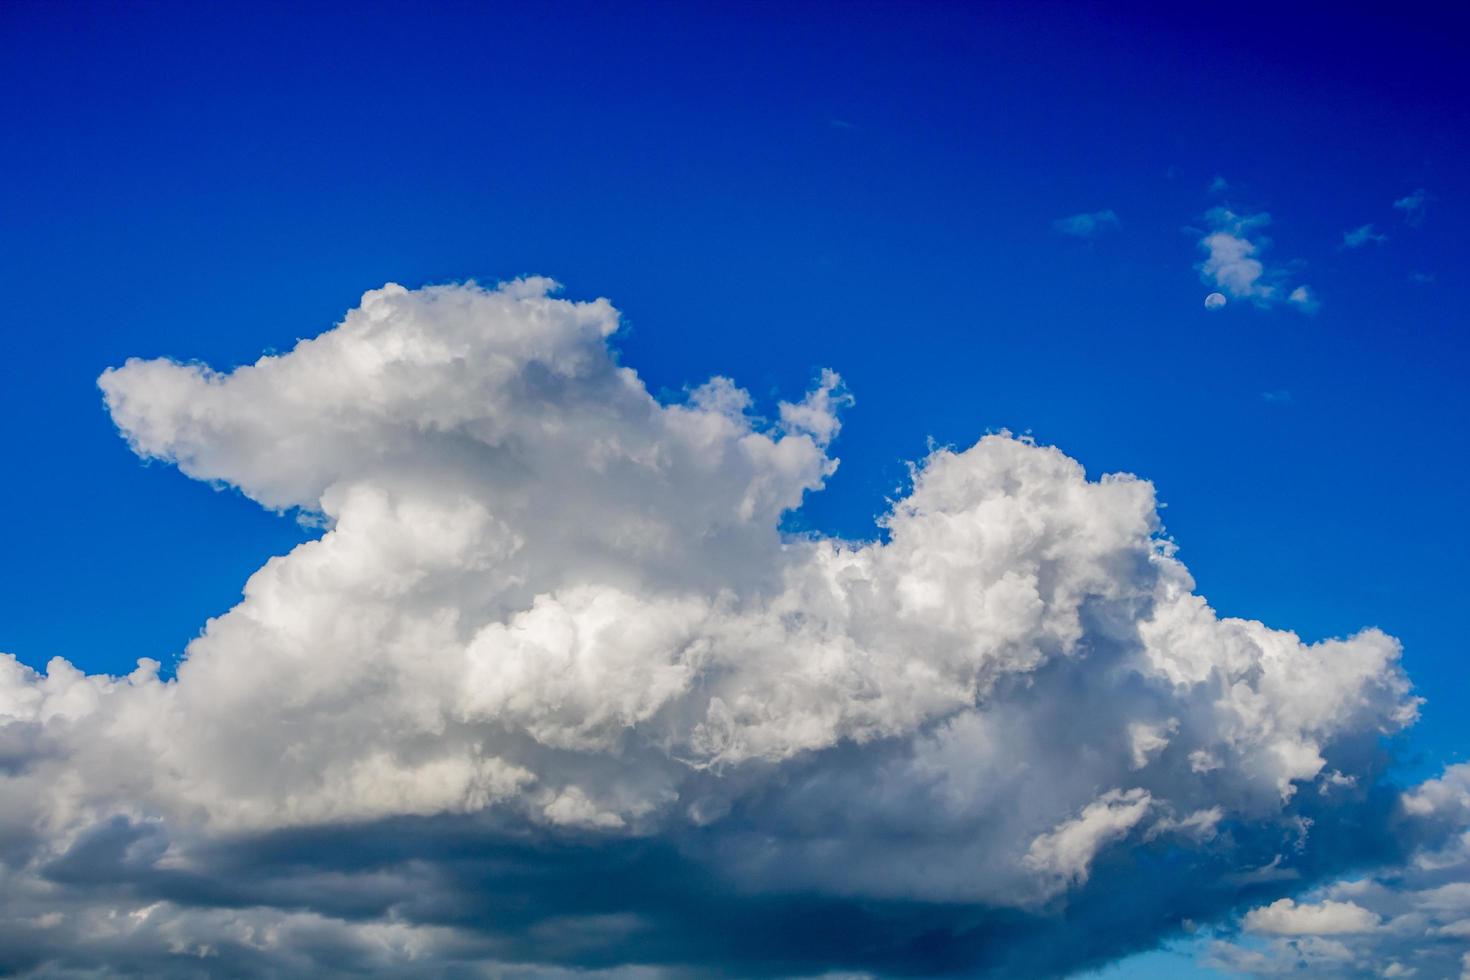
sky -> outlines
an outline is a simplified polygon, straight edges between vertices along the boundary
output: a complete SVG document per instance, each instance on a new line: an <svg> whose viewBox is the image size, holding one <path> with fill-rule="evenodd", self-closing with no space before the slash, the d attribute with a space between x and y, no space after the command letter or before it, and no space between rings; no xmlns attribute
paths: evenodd
<svg viewBox="0 0 1470 980"><path fill-rule="evenodd" d="M1320 974L1457 976L1470 930L1470 797L1462 642L1470 350L1462 246L1470 133L1459 15L1430 5L1363 14L1324 5L1161 11L1071 4L97 5L12 2L0 9L0 278L5 288L0 424L12 463L1 485L0 649L16 659L0 702L1 854L13 894L0 915L6 970L191 971L210 957L243 974L432 964L437 971L689 970L696 974L1266 975L1306 967ZM733 950L737 929L770 939Z"/></svg>

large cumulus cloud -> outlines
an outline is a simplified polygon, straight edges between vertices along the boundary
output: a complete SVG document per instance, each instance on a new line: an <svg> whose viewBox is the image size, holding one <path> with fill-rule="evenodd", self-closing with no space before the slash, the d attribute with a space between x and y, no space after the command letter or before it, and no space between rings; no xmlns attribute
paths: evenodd
<svg viewBox="0 0 1470 980"><path fill-rule="evenodd" d="M166 360L132 360L100 378L108 409L136 453L323 522L324 533L256 571L236 608L209 622L171 679L146 660L128 677L89 676L56 659L43 674L0 660L1 943L12 969L269 973L313 970L725 972L1059 972L1102 960L1361 861L1402 855L1407 805L1381 783L1382 739L1412 722L1416 709L1394 640L1375 629L1315 645L1257 622L1216 617L1162 536L1152 486L1126 474L1092 479L1061 451L1000 434L925 458L871 542L781 534L781 518L836 469L830 447L851 398L833 371L764 419L734 382L716 377L674 402L659 402L608 345L619 319L608 302L568 302L544 279L485 289L472 285L372 290L335 329L228 374Z"/></svg>

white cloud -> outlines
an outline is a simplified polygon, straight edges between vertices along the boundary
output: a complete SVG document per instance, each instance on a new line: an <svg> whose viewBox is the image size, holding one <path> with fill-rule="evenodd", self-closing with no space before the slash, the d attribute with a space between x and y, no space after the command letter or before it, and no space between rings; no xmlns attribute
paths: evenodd
<svg viewBox="0 0 1470 980"><path fill-rule="evenodd" d="M1114 210L1107 209L1094 212L1077 214L1054 221L1052 226L1059 233L1082 238L1095 238L1110 230L1115 229L1120 222Z"/></svg>
<svg viewBox="0 0 1470 980"><path fill-rule="evenodd" d="M1216 231L1202 239L1202 245L1209 254L1201 270L1231 296L1270 299L1274 294L1274 287L1260 283L1265 267L1255 256L1257 249L1249 240L1225 231Z"/></svg>
<svg viewBox="0 0 1470 980"><path fill-rule="evenodd" d="M1288 303L1307 313L1315 313L1321 305L1315 294L1308 286L1302 285L1292 289L1288 296Z"/></svg>
<svg viewBox="0 0 1470 980"><path fill-rule="evenodd" d="M1381 243L1387 240L1387 236L1374 230L1374 226L1370 223L1344 233L1342 247L1349 249L1358 248L1370 243Z"/></svg>
<svg viewBox="0 0 1470 980"><path fill-rule="evenodd" d="M1276 938L1263 948L1259 948L1223 942L1216 943L1210 950L1206 960L1207 965L1231 974L1257 976L1295 975L1317 977L1361 976L1360 964L1354 960L1353 950L1339 939L1316 936Z"/></svg>
<svg viewBox="0 0 1470 980"><path fill-rule="evenodd" d="M1254 932L1275 935L1335 935L1370 932L1380 925L1378 917L1371 912L1351 902L1324 901L1318 904L1298 904L1289 898L1283 898L1267 906L1251 910L1244 918L1245 928Z"/></svg>
<svg viewBox="0 0 1470 980"><path fill-rule="evenodd" d="M1285 270L1268 267L1260 256L1270 242L1259 232L1272 222L1267 213L1240 214L1218 205L1205 214L1211 229L1200 238L1199 246L1207 255L1198 268L1203 282L1216 287L1225 297L1249 300L1259 307L1266 308L1283 301L1305 312L1314 312L1318 305L1309 288L1303 285L1287 288Z"/></svg>
<svg viewBox="0 0 1470 980"><path fill-rule="evenodd" d="M1135 788L1127 791L1114 790L1104 794L1084 808L1080 815L1032 841L1023 860L1026 866L1056 877L1063 883L1086 882L1090 864L1098 852L1106 845L1124 836L1145 818L1153 801L1145 790Z"/></svg>
<svg viewBox="0 0 1470 980"><path fill-rule="evenodd" d="M1420 188L1392 202L1394 208L1402 212L1404 219L1408 224L1416 226L1422 223L1429 197L1426 189Z"/></svg>
<svg viewBox="0 0 1470 980"><path fill-rule="evenodd" d="M800 893L829 902L913 901L1029 911L1095 887L1132 890L1107 856L1167 839L1171 853L1199 855L1201 874L1230 876L1272 859L1238 842L1287 834L1310 847L1301 804L1337 798L1297 788L1373 772L1354 745L1412 722L1415 712L1395 640L1376 630L1314 644L1254 621L1217 617L1162 538L1152 485L1126 474L1092 480L1063 452L1002 434L927 456L872 542L782 536L780 519L837 468L831 450L848 397L832 371L764 423L735 383L719 377L661 404L607 346L619 320L608 301L561 301L547 279L490 288L375 289L333 330L226 374L165 360L131 360L100 379L109 410L133 448L202 480L231 484L266 507L319 513L325 533L260 567L236 607L209 622L169 681L148 661L123 679L84 674L59 658L42 675L0 657L0 844L15 857L0 908L0 930L60 912L71 957L106 963L118 948L85 932L105 909L161 905L136 943L218 944L224 907L250 907L256 924L299 912L390 925L412 912L424 950L480 949L455 907L532 909L528 872L467 879L458 861L544 840L575 841L577 861L617 861L635 841L672 882L705 881L729 902ZM524 961L574 962L555 903L535 919L481 918ZM652 931L678 921L653 885L609 898ZM373 870L304 869L338 847ZM413 896L361 909L343 893ZM220 855L250 847L249 876ZM287 973L298 949L261 955ZM615 943L584 922L576 943Z"/></svg>
<svg viewBox="0 0 1470 980"><path fill-rule="evenodd" d="M1421 783L1404 797L1403 804L1408 813L1418 816L1442 816L1450 820L1470 822L1470 763L1449 767L1441 777Z"/></svg>
<svg viewBox="0 0 1470 980"><path fill-rule="evenodd" d="M1171 737L1178 729L1178 720L1172 718L1161 724L1135 723L1129 726L1132 756L1132 769L1143 769L1155 755L1168 746Z"/></svg>

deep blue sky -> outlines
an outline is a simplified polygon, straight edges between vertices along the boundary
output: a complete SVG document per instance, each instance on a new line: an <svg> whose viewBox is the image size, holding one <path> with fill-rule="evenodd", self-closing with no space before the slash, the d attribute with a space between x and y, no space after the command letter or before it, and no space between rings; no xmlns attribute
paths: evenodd
<svg viewBox="0 0 1470 980"><path fill-rule="evenodd" d="M1464 585L1469 353L1464 245L1470 123L1459 43L1465 27L1432 10L1363 18L1324 8L1224 8L1156 16L1077 6L620 6L339 6L76 6L9 2L0 7L0 279L4 288L0 419L9 467L0 489L6 562L0 568L0 647L36 666L59 654L90 670L126 671L140 655L172 660L208 617L232 606L248 573L307 535L290 521L131 456L101 407L95 377L127 357L167 355L227 368L330 327L368 287L540 273L557 277L574 298L608 295L628 317L619 347L655 390L675 391L720 372L751 388L765 408L799 392L819 366L838 368L858 399L836 448L843 468L795 523L861 537L928 439L965 445L992 428L1031 432L1100 472L1130 470L1155 481L1183 558L1216 608L1321 638L1377 624L1404 640L1408 670L1430 702L1404 750L1407 774L1465 757ZM1323 305L1314 316L1241 302L1208 314L1197 266L1204 211L1220 202L1273 215L1268 261L1311 283ZM1119 225L1091 242L1058 234L1054 219L1109 208ZM1342 234L1371 221L1388 240L1344 251ZM1420 187L1429 195L1417 226L1392 203Z"/></svg>

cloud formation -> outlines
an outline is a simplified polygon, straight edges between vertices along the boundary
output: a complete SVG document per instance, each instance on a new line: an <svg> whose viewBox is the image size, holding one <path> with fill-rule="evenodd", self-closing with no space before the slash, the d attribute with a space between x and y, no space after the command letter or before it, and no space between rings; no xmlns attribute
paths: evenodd
<svg viewBox="0 0 1470 980"><path fill-rule="evenodd" d="M1470 765L1461 764L1411 790L1402 800L1400 818L1418 837L1404 860L1364 875L1347 876L1318 887L1301 900L1282 899L1247 912L1242 923L1247 931L1274 937L1262 944L1247 938L1217 941L1208 953L1211 962L1226 969L1263 976L1307 972L1314 976L1454 977L1470 971Z"/></svg>
<svg viewBox="0 0 1470 980"><path fill-rule="evenodd" d="M1053 228L1059 233L1086 239L1096 238L1118 226L1119 220L1115 212L1109 209L1094 212L1077 214L1053 221Z"/></svg>
<svg viewBox="0 0 1470 980"><path fill-rule="evenodd" d="M1375 231L1373 224L1369 223L1352 230L1343 233L1342 247L1346 249L1355 249L1371 243L1381 243L1387 240L1387 236Z"/></svg>
<svg viewBox="0 0 1470 980"><path fill-rule="evenodd" d="M1412 226L1418 226L1422 223L1429 198L1428 192L1424 188L1419 188L1393 202L1394 208L1402 212L1405 222Z"/></svg>
<svg viewBox="0 0 1470 980"><path fill-rule="evenodd" d="M1049 973L1099 963L1260 898L1269 901L1366 859L1397 857L1406 826L1434 825L1458 790L1426 786L1406 804L1381 782L1381 741L1417 714L1395 640L1376 629L1314 644L1258 622L1216 616L1163 536L1152 485L1123 473L1092 480L1063 452L1002 434L929 454L871 542L781 534L780 521L837 468L831 447L851 398L832 370L766 419L733 381L717 377L663 403L608 346L620 322L610 303L559 300L549 279L525 279L487 290L474 284L373 290L331 331L228 373L167 360L131 360L99 379L109 411L134 451L279 510L317 515L325 532L257 570L236 607L209 622L171 679L147 659L128 677L87 676L59 658L42 674L0 658L0 969L190 975L206 963L243 975L358 971L450 975L473 966L552 976L565 969L796 975L838 968L882 973ZM1259 922L1302 919L1302 908L1266 905Z"/></svg>
<svg viewBox="0 0 1470 980"><path fill-rule="evenodd" d="M1260 231L1272 222L1268 213L1239 214L1224 206L1216 206L1205 213L1210 229L1199 239L1199 246L1207 255L1198 267L1203 282L1214 287L1227 298L1251 300L1259 308L1268 308L1283 302L1303 312L1314 313L1321 304L1307 285L1288 286L1286 270L1267 266L1261 257L1270 242Z"/></svg>
<svg viewBox="0 0 1470 980"><path fill-rule="evenodd" d="M1377 928L1380 922L1379 917L1353 902L1340 902L1325 900L1316 905L1306 903L1298 904L1290 898L1282 898L1264 907L1251 910L1245 917L1244 924L1248 931L1274 935L1333 935L1370 932Z"/></svg>
<svg viewBox="0 0 1470 980"><path fill-rule="evenodd" d="M1289 304L1305 313L1315 313L1320 307L1320 302L1311 288L1305 285L1299 285L1292 289L1287 298Z"/></svg>

